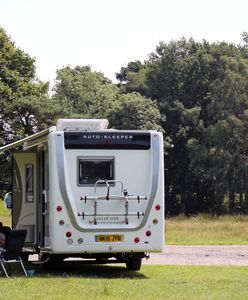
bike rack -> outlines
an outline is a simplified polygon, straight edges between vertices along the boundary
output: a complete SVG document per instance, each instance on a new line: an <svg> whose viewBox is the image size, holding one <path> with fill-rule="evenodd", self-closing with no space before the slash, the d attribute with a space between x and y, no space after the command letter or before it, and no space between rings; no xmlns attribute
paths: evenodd
<svg viewBox="0 0 248 300"><path fill-rule="evenodd" d="M124 216L124 222L120 222L122 223L129 224L129 220L128 217L131 216L137 216L138 220L141 216L144 216L144 212L129 212L129 201L132 200L137 200L139 204L141 200L147 200L147 196L140 196L128 195L127 191L124 188L123 182L119 180L97 180L94 186L94 196L81 196L80 198L81 202L83 199L85 203L89 200L90 201L94 201L93 208L94 206L94 212L93 214L87 213L81 212L83 213L78 213L78 216L82 216L84 220L85 216L93 216L93 221L89 221L89 222L94 224L95 225L100 222L97 222L97 216L107 216L105 217L112 216L110 217ZM97 213L97 201L100 201L99 200L103 201L105 200L109 201L110 200L121 200L125 201L125 212L124 214L120 213L116 213L100 214ZM119 183L121 188L120 190L120 194L118 195L111 195L110 192L111 184L113 184L114 183ZM97 189L99 186L99 184L105 184L107 188L107 192L106 195L97 196Z"/></svg>

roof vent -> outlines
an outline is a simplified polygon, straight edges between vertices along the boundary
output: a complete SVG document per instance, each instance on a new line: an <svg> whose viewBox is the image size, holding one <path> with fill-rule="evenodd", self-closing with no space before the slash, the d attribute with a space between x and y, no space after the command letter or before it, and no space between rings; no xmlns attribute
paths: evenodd
<svg viewBox="0 0 248 300"><path fill-rule="evenodd" d="M109 123L107 119L58 119L56 125L56 129L59 131L95 131L107 129Z"/></svg>

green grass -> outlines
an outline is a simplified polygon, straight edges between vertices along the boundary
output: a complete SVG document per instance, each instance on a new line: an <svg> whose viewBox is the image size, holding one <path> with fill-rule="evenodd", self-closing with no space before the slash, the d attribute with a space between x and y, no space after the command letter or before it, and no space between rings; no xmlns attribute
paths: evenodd
<svg viewBox="0 0 248 300"><path fill-rule="evenodd" d="M217 244L222 245L229 244L239 244L241 245L248 244L248 216L229 216L215 217L208 215L200 215L196 217L187 218L183 216L176 217L165 220L165 236L166 244L183 245L204 245Z"/></svg>
<svg viewBox="0 0 248 300"><path fill-rule="evenodd" d="M218 267L176 266L155 266L147 265L142 267L140 272L127 272L124 267L100 266L88 266L78 272L69 272L38 274L34 277L28 278L17 276L11 279L7 279L0 276L0 284L1 288L0 299L23 299L27 300L32 299L57 299L130 299L192 299L226 299L248 299L248 267Z"/></svg>
<svg viewBox="0 0 248 300"><path fill-rule="evenodd" d="M4 203L0 198L0 221L6 226L10 226L11 222L11 214L10 210L6 209L4 205Z"/></svg>

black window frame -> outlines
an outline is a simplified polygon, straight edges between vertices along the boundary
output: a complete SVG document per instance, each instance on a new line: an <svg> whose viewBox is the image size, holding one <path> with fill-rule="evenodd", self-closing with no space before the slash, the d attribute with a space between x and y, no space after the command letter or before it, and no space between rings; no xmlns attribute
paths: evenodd
<svg viewBox="0 0 248 300"><path fill-rule="evenodd" d="M79 156L77 160L77 185L81 187L84 186L84 187L89 186L95 186L95 182L98 181L96 180L94 183L80 183L80 179L81 175L80 176L81 168L81 162L102 162L106 163L109 162L111 167L111 169L110 174L112 171L110 178L102 178L97 180L101 180L115 180L115 160L113 156L104 157L96 156ZM105 183L99 183L99 185L105 185ZM113 181L112 183L111 181L110 185L114 185Z"/></svg>

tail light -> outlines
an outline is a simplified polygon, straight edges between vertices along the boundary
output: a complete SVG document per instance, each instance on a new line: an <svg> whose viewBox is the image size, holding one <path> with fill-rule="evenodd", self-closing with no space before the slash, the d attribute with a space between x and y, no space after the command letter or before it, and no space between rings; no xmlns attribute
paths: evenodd
<svg viewBox="0 0 248 300"><path fill-rule="evenodd" d="M56 210L59 212L63 211L62 210L62 206L57 206Z"/></svg>
<svg viewBox="0 0 248 300"><path fill-rule="evenodd" d="M151 232L149 229L147 232L146 230L146 236L149 237L150 237L152 233Z"/></svg>
<svg viewBox="0 0 248 300"><path fill-rule="evenodd" d="M139 237L135 237L134 241L135 243L139 243L140 242L140 238Z"/></svg>
<svg viewBox="0 0 248 300"><path fill-rule="evenodd" d="M71 232L66 232L66 237L69 238L73 235L72 234Z"/></svg>
<svg viewBox="0 0 248 300"><path fill-rule="evenodd" d="M155 208L158 212L161 208L161 207L158 203L155 207Z"/></svg>

